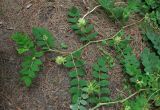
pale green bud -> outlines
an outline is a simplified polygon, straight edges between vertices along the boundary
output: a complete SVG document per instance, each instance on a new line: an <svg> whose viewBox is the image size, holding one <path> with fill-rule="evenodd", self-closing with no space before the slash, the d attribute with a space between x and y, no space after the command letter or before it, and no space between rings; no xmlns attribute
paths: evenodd
<svg viewBox="0 0 160 110"><path fill-rule="evenodd" d="M77 24L79 28L80 26L80 28L85 26L87 24L85 19L83 18L79 18L79 19Z"/></svg>
<svg viewBox="0 0 160 110"><path fill-rule="evenodd" d="M121 42L122 38L119 36L118 36L114 38L114 42L115 44L119 44Z"/></svg>
<svg viewBox="0 0 160 110"><path fill-rule="evenodd" d="M56 58L55 62L59 65L64 64L66 62L66 58L61 56L60 56L56 57Z"/></svg>
<svg viewBox="0 0 160 110"><path fill-rule="evenodd" d="M43 35L43 39L44 41L48 40L48 37L45 35Z"/></svg>
<svg viewBox="0 0 160 110"><path fill-rule="evenodd" d="M131 107L129 106L125 106L125 110L131 110Z"/></svg>

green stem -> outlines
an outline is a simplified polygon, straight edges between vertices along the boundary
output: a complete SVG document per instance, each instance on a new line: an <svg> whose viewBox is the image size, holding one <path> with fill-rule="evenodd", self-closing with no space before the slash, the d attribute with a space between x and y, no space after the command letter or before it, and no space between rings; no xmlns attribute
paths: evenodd
<svg viewBox="0 0 160 110"><path fill-rule="evenodd" d="M160 89L158 89L158 90L151 94L149 98L148 97L148 102L150 100L153 95L160 91Z"/></svg>
<svg viewBox="0 0 160 110"><path fill-rule="evenodd" d="M80 93L80 83L79 82L80 78L79 77L77 68L75 62L73 55L72 53L71 55L72 61L74 65L76 73L77 77L76 75L78 82L78 89L77 93L79 91Z"/></svg>
<svg viewBox="0 0 160 110"><path fill-rule="evenodd" d="M106 51L105 51L103 47L99 46L97 46L99 49L101 51L106 55L110 57L111 58L113 57Z"/></svg>
<svg viewBox="0 0 160 110"><path fill-rule="evenodd" d="M146 90L147 89L140 89L140 90L132 94L124 99L116 101L104 103L100 103L98 104L94 107L89 109L90 110L95 110L100 107L105 105L109 105L113 104L122 103L126 101L134 96L139 93Z"/></svg>
<svg viewBox="0 0 160 110"><path fill-rule="evenodd" d="M82 18L84 19L84 18L95 10L99 7L101 7L101 5L96 5L98 6L95 6L92 10L87 12Z"/></svg>
<svg viewBox="0 0 160 110"><path fill-rule="evenodd" d="M121 28L116 34L109 38L102 39L100 40L90 41L86 44L79 48L74 51L70 52L65 52L57 50L51 49L49 49L50 52L54 52L59 53L65 55L72 54L78 51L87 47L88 45L101 42L103 41L107 41L112 39L118 35L122 30L132 26L143 21L144 19L143 17L142 19L129 25L127 25Z"/></svg>
<svg viewBox="0 0 160 110"><path fill-rule="evenodd" d="M70 54L70 52L66 52L54 49L50 49L47 51L52 52L53 52L65 55Z"/></svg>
<svg viewBox="0 0 160 110"><path fill-rule="evenodd" d="M112 39L118 35L122 30L122 29L118 31L115 35L110 38L103 39L94 41L90 41L86 44L79 48L74 51L70 52L65 52L57 50L51 49L49 49L50 52L54 52L62 54L70 54L70 55L74 53L83 49L89 45L94 43L98 43L104 41L104 40L107 41Z"/></svg>
<svg viewBox="0 0 160 110"><path fill-rule="evenodd" d="M72 52L69 54L72 54L86 47L91 44L98 43L103 41L107 41L112 39L118 35L122 30L122 29L118 31L115 35L110 38L103 39L94 41L90 41L86 44Z"/></svg>

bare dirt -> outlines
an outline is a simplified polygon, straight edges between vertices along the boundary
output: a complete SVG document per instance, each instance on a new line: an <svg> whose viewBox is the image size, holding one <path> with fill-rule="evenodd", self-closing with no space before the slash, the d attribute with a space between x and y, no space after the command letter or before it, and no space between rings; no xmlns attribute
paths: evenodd
<svg viewBox="0 0 160 110"><path fill-rule="evenodd" d="M69 28L69 24L67 22L67 18L66 14L68 9L72 6L78 6L82 10L82 14L85 14L87 11L86 7L93 8L96 4L94 0L90 0L89 3L84 4L82 0L0 0L0 110L69 110L70 101L69 86L69 78L67 74L68 70L60 66L58 66L53 62L51 62L49 58L55 57L55 54L46 54L43 59L44 63L42 71L39 73L38 77L34 82L31 88L27 89L22 85L20 84L19 79L18 71L20 68L21 57L16 52L15 48L15 44L10 39L11 35L15 32L23 32L31 34L32 27L37 26L48 28L50 32L52 32L56 39L58 43L65 42L69 47L67 51L71 51L79 47L83 43L80 43L75 34L71 32L68 32ZM88 16L87 18L92 20L92 21L95 26L96 31L102 35L97 37L100 39L110 37L119 30L116 24L110 21L105 13L101 9L97 9L97 10ZM114 98L118 97L119 91L118 93L117 89L121 90L122 88L123 74L120 65L116 64L116 66L110 75L110 85L111 93L110 97ZM96 60L96 57L100 54L95 47L95 45L91 45L85 48L83 57L88 63L87 67L90 68L92 63ZM138 29L132 28L127 30L127 32L134 34L136 40L138 41L132 44L134 45L137 43L138 46L140 41L139 38ZM104 110L119 110L121 109L120 105L116 105L106 108L101 108ZM134 47L136 51L140 51L140 47L136 48L138 47ZM88 68L88 77L91 71Z"/></svg>

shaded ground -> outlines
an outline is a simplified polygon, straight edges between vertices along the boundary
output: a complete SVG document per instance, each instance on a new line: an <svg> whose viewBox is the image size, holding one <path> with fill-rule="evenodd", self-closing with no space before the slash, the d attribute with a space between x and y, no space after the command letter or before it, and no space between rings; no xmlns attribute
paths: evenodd
<svg viewBox="0 0 160 110"><path fill-rule="evenodd" d="M54 62L50 62L50 59L56 55L52 54L48 54L43 58L44 62L43 70L39 74L38 78L34 81L33 86L29 89L27 89L20 84L19 81L18 71L20 68L21 57L17 54L15 49L15 45L10 39L11 34L18 31L22 32L26 32L31 34L31 30L33 26L40 26L48 28L53 34L55 36L58 43L65 42L69 47L68 51L74 50L82 44L77 40L77 36L72 32L68 32L69 29L69 25L66 20L67 18L66 14L68 9L72 6L78 6L82 10L83 14L87 12L82 0L0 0L0 102L0 110L69 110L70 99L70 95L68 91L69 85L69 79L67 75L68 70L67 70L62 67L57 66ZM98 39L111 36L118 30L116 25L109 20L102 10L98 9L98 10L89 16L87 17L92 20L95 25L95 29L103 36L99 36ZM122 90L122 85L123 75L120 66L117 64L110 76L110 81L111 97L116 98L118 93L117 89ZM97 56L100 54L95 47L95 45L89 45L85 50L83 57L88 61L87 69L89 77L91 64L95 61ZM108 108L104 108L104 110L120 110L120 105L116 105ZM94 0L91 0L89 4L86 5L92 9L95 5ZM141 41L138 36L137 31L135 38L137 42L133 43L134 46L138 42L139 47L139 42ZM134 31L133 35L137 29L128 29L128 33ZM139 51L142 50L138 47L138 52Z"/></svg>

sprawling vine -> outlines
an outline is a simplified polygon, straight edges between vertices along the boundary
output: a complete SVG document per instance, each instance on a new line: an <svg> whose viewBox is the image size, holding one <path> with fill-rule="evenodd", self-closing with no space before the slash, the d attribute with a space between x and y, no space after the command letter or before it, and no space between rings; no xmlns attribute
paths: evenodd
<svg viewBox="0 0 160 110"><path fill-rule="evenodd" d="M145 48L143 52L141 54L141 62L138 60L132 51L132 49L128 42L130 41L127 37L118 41L120 42L118 43L116 43L117 41L114 39L109 42L111 42L110 45L115 47L114 48L116 49L117 53L121 53L121 54L118 58L123 62L121 62L124 68L124 72L128 74L130 83L134 85L131 86L134 86L137 90L145 88L147 88L147 91L136 97L138 98L134 99L138 101L131 101L127 102L132 105L128 105L125 106L129 106L131 108L136 108L133 110L140 110L143 108L145 109L150 108L149 103L149 101L153 101L157 107L158 105L159 107L159 98L156 96L159 96L159 89L160 91L159 84L159 69L160 65L159 61L160 61L159 57L154 53L151 53L149 49L147 48ZM152 98L146 99L151 96L151 93L156 93L152 95ZM144 69L143 70L140 66L141 63L144 67ZM143 103L139 103L139 101L143 101ZM118 45L114 45L112 44L115 43Z"/></svg>
<svg viewBox="0 0 160 110"><path fill-rule="evenodd" d="M17 46L17 52L24 55L23 62L21 63L20 78L28 88L32 83L34 78L36 78L37 74L40 70L42 65L41 57L47 52L53 52L61 54L63 56L57 56L54 61L59 65L64 65L64 67L69 68L68 76L70 77L70 87L71 101L70 110L95 110L102 106L112 105L113 104L122 103L125 110L147 110L156 108L160 107L160 39L158 30L155 30L154 25L159 26L159 7L156 5L160 3L154 0L145 1L131 0L127 2L123 2L119 3L112 0L98 0L99 5L95 7L90 11L88 11L82 18L79 9L75 7L71 7L68 12L68 21L71 25L71 29L77 34L80 40L85 44L77 49L71 52L65 52L55 49L54 46L55 39L49 31L43 28L36 27L31 30L35 39L32 39L27 35L23 33L16 33L12 35L12 39L16 42ZM138 21L123 27L114 35L111 37L98 40L95 40L99 33L94 30L94 25L89 22L85 17L94 11L97 7L102 7L109 16L116 21L127 22L131 14L143 12L140 14L144 17ZM109 88L108 71L114 67L114 59L109 52L104 49L103 46L108 46L114 50L117 54L115 59L119 60L123 69L123 73L125 73L125 79L127 79L127 84L134 88L132 91L131 89L128 97L124 97L124 99L116 100L115 101L109 97L110 92ZM153 45L147 45L140 54L140 58L137 58L133 51L132 47L130 46L130 42L133 40L131 36L126 36L124 29L142 22L145 21L141 29L143 33L144 38L147 39L145 43ZM100 43L104 45L102 46L98 45L98 49L103 53L94 63L92 66L92 77L90 80L86 80L85 75L87 74L85 68L86 61L82 58L83 49L92 44L100 44ZM63 44L62 47L67 49L67 46ZM144 7L140 7L141 4ZM132 93L133 91L138 91L136 92Z"/></svg>

